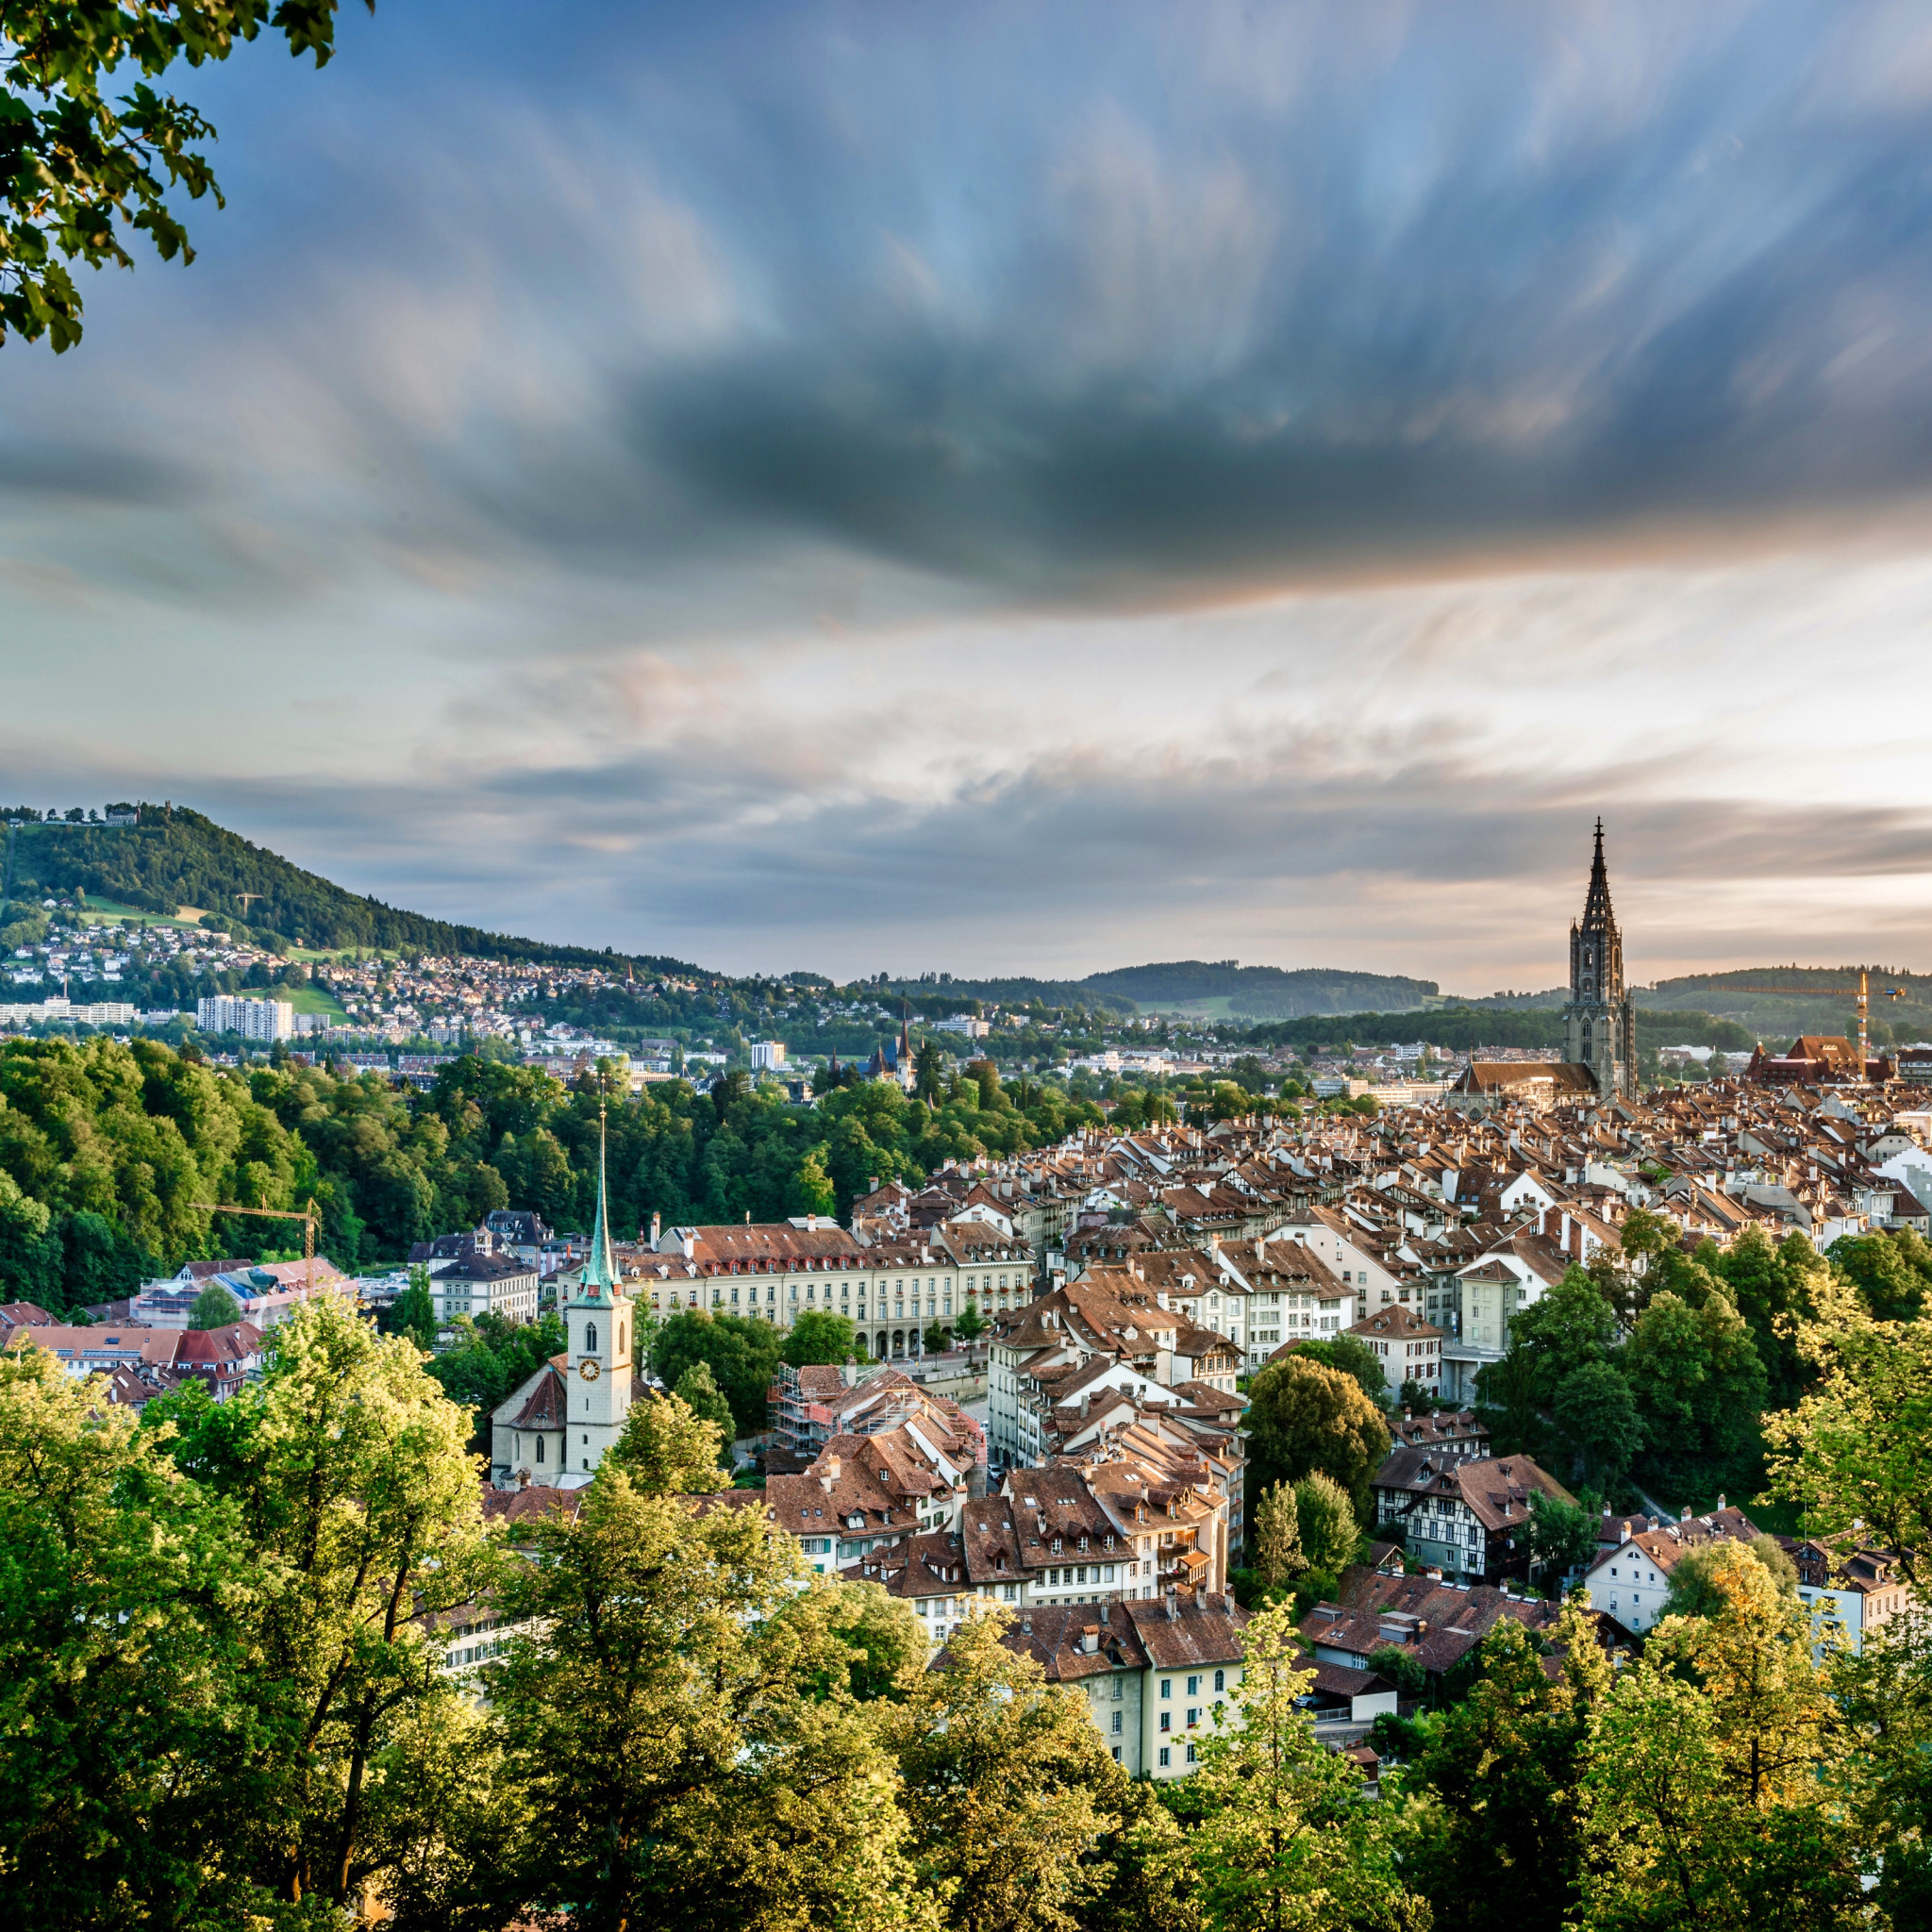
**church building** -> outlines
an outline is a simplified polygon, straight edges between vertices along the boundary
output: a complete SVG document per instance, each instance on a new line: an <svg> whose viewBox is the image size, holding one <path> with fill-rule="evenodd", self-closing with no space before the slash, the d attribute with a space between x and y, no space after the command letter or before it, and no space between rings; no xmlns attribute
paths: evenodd
<svg viewBox="0 0 1932 1932"><path fill-rule="evenodd" d="M591 1252L575 1283L563 1291L568 1348L549 1360L492 1412L492 1473L499 1482L524 1475L536 1482L567 1489L586 1484L622 1433L634 1401L648 1399L648 1387L637 1374L632 1352L636 1310L625 1291L610 1242L602 1132L596 1216Z"/></svg>
<svg viewBox="0 0 1932 1932"><path fill-rule="evenodd" d="M1634 1003L1625 989L1620 933L1611 905L1604 855L1602 820L1597 819L1592 862L1582 917L1571 926L1569 998L1564 1008L1564 1058L1541 1061L1485 1059L1478 1051L1443 1098L1463 1112L1483 1113L1510 1103L1538 1108L1633 1095L1638 1088Z"/></svg>

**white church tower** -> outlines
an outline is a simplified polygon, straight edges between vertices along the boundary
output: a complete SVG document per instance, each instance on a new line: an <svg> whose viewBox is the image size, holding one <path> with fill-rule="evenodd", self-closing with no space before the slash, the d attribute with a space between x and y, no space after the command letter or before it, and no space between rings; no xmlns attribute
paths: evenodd
<svg viewBox="0 0 1932 1932"><path fill-rule="evenodd" d="M565 1379L567 1396L562 1486L575 1487L589 1479L625 1427L632 1396L634 1311L621 1286L609 1241L603 1111L600 1108L600 1162L596 1218L590 1254L565 1308L568 1340Z"/></svg>

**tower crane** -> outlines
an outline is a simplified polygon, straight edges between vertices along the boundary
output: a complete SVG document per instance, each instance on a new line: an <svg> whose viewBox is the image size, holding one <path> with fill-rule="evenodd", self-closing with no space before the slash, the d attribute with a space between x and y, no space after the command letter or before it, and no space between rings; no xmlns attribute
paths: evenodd
<svg viewBox="0 0 1932 1932"><path fill-rule="evenodd" d="M191 1208L222 1214L232 1214L302 1222L305 1227L304 1257L305 1261L305 1289L311 1297L314 1286L313 1268L317 1218L313 1211L314 1204L311 1198L306 1210L269 1210L265 1206L254 1208L229 1204L190 1203Z"/></svg>
<svg viewBox="0 0 1932 1932"><path fill-rule="evenodd" d="M1709 991L1772 994L1789 998L1822 998L1846 996L1856 1000L1859 1079L1864 1079L1869 1052L1868 1025L1871 995L1869 972L1861 968L1857 987L1787 987L1726 985L1706 989ZM1896 1002L1905 996L1905 989L1888 986L1881 990L1884 997Z"/></svg>

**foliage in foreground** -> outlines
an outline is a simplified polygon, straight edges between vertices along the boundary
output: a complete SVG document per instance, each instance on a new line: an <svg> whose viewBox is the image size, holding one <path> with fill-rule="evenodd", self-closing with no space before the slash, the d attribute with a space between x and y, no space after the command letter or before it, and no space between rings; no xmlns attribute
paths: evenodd
<svg viewBox="0 0 1932 1932"><path fill-rule="evenodd" d="M443 1394L408 1336L382 1337L325 1301L276 1334L263 1383L220 1407L192 1388L129 1417L32 1349L0 1357L0 1915L19 1928L340 1927L382 1914L402 1932L489 1932L550 1912L579 1927L918 1928L918 1932L1267 1932L1304 1927L1624 1932L1662 1925L1875 1927L1922 1924L1932 1876L1924 1841L1932 1723L1932 1635L1909 1618L1851 1657L1824 1648L1769 1553L1731 1544L1713 1551L1639 1660L1612 1674L1579 1609L1567 1610L1549 1650L1507 1620L1483 1643L1462 1701L1383 1727L1396 1763L1371 1798L1354 1764L1320 1746L1300 1703L1308 1676L1287 1604L1264 1606L1246 1624L1247 1669L1192 1736L1194 1775L1157 1789L1115 1765L1081 1690L1052 1685L996 1609L964 1625L930 1672L922 1621L882 1591L809 1576L751 1496L715 1493L725 1423L676 1399L643 1406L576 1505L503 1535L485 1527L465 1412ZM1283 1576L1355 1529L1344 1491L1320 1474L1265 1492L1268 1566ZM1825 1492L1844 1407L1885 1387L1898 1340L1854 1330L1842 1343L1818 1437L1791 1439ZM437 1668L452 1630L494 1643L479 1705Z"/></svg>

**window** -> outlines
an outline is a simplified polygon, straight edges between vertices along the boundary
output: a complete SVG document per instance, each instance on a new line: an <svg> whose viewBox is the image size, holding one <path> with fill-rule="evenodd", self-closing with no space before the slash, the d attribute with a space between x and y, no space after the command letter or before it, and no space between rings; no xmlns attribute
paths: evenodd
<svg viewBox="0 0 1932 1932"><path fill-rule="evenodd" d="M1201 1680L1199 1675L1189 1675L1187 1682L1187 1695L1191 1696L1198 1695Z"/></svg>
<svg viewBox="0 0 1932 1932"><path fill-rule="evenodd" d="M1122 1701L1124 1694L1124 1679L1117 1674L1112 1681L1112 1699L1117 1702Z"/></svg>
<svg viewBox="0 0 1932 1932"><path fill-rule="evenodd" d="M1122 1762L1122 1748L1116 1745L1111 1748L1112 1760L1117 1763Z"/></svg>
<svg viewBox="0 0 1932 1932"><path fill-rule="evenodd" d="M1111 1714L1111 1733L1117 1736L1123 1734L1124 1728L1124 1713L1117 1710Z"/></svg>
<svg viewBox="0 0 1932 1932"><path fill-rule="evenodd" d="M1194 1764L1197 1760L1196 1747L1191 1743L1186 1748L1186 1761L1190 1764Z"/></svg>
<svg viewBox="0 0 1932 1932"><path fill-rule="evenodd" d="M1158 1728L1162 1732L1170 1732L1172 1727L1172 1713L1168 1711L1162 1711L1159 1715Z"/></svg>
<svg viewBox="0 0 1932 1932"><path fill-rule="evenodd" d="M545 1449L544 1439L540 1436L536 1440L536 1448L535 1460L541 1464L545 1460Z"/></svg>
<svg viewBox="0 0 1932 1932"><path fill-rule="evenodd" d="M584 1349L586 1354L595 1354L598 1346L597 1327L593 1322L586 1326Z"/></svg>
<svg viewBox="0 0 1932 1932"><path fill-rule="evenodd" d="M1162 1678L1160 1682L1159 1694L1162 1700L1170 1699L1173 1694L1173 1678Z"/></svg>
<svg viewBox="0 0 1932 1932"><path fill-rule="evenodd" d="M1225 1689L1225 1670L1217 1669L1214 1674L1214 1689L1217 1693L1223 1692Z"/></svg>
<svg viewBox="0 0 1932 1932"><path fill-rule="evenodd" d="M1158 1764L1164 1768L1170 1764L1170 1749L1166 1746L1161 1746L1158 1752Z"/></svg>
<svg viewBox="0 0 1932 1932"><path fill-rule="evenodd" d="M1188 1707L1186 1713L1186 1721L1189 1728L1196 1727L1200 1720L1200 1711L1198 1707Z"/></svg>

